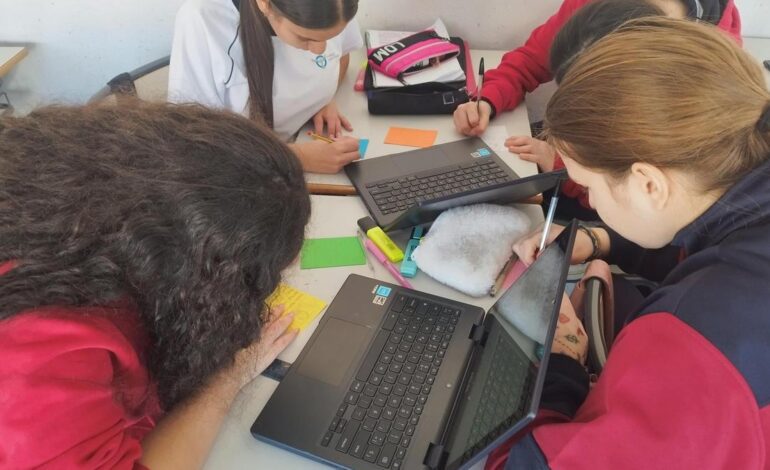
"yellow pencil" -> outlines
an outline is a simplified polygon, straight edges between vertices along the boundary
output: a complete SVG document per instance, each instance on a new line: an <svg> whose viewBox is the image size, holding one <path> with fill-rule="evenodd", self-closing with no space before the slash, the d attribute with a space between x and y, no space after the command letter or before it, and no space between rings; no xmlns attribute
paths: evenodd
<svg viewBox="0 0 770 470"><path fill-rule="evenodd" d="M309 131L308 135L315 140L323 141L327 143L331 143L335 142L333 140L329 138Z"/></svg>

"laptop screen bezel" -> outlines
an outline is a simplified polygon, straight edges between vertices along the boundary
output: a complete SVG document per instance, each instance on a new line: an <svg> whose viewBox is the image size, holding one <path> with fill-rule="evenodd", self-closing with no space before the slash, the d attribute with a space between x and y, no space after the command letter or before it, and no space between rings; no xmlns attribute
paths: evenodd
<svg viewBox="0 0 770 470"><path fill-rule="evenodd" d="M490 443L470 458L465 461L456 460L447 462L441 467L447 470L463 469L472 466L530 423L535 417L539 407L550 355L561 303L560 300L563 296L569 269L571 253L573 248L577 227L576 221L572 221L560 236L569 237L565 248L566 262L560 273L557 288L557 301L554 305L549 322L544 347L543 357L539 366L533 392L534 397L527 412L513 427L502 433ZM481 356L481 346L475 348L468 362L468 371L476 365ZM469 384L466 379L468 375L467 370L463 378L463 384L458 391L458 398L464 395ZM451 416L443 438L448 439L452 434L452 427L456 420ZM493 320L488 310L484 320L484 327ZM455 415L458 410L453 408L451 415ZM447 458L450 451L447 450ZM507 291L500 298L506 295Z"/></svg>

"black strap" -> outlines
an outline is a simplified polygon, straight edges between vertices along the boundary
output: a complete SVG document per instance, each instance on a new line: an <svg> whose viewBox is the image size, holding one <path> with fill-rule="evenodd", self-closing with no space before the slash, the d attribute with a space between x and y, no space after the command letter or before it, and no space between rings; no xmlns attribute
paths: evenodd
<svg viewBox="0 0 770 470"><path fill-rule="evenodd" d="M240 0L232 0L232 2L236 9L237 10L239 11L240 9Z"/></svg>

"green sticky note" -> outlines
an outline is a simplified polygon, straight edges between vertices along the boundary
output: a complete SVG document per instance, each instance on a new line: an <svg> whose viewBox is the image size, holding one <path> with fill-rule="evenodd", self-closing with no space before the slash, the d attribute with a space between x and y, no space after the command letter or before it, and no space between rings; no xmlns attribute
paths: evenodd
<svg viewBox="0 0 770 470"><path fill-rule="evenodd" d="M328 238L306 239L301 250L300 261L300 265L301 269L309 269L331 267L361 265L366 264L366 257L362 246L358 237L337 237L333 238Z"/></svg>

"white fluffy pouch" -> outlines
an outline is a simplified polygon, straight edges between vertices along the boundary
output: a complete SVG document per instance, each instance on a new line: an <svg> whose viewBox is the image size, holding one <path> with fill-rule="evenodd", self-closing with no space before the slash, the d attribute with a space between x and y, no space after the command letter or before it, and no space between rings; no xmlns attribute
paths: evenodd
<svg viewBox="0 0 770 470"><path fill-rule="evenodd" d="M434 222L429 231L413 254L413 258L420 270L442 283L471 296L477 297L488 295L505 263L512 255L512 244L530 231L530 220L525 213L512 207L487 204L479 204L454 208L443 212Z"/></svg>

